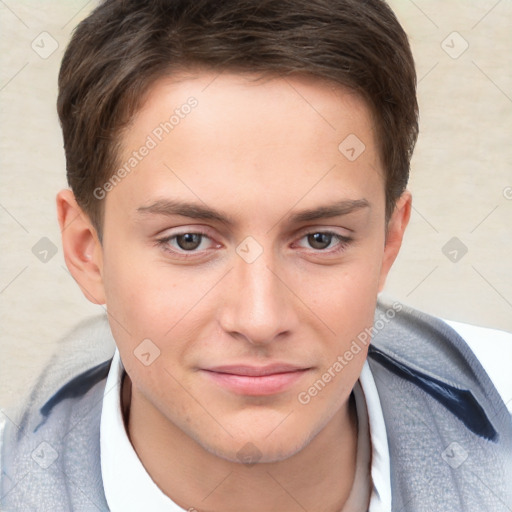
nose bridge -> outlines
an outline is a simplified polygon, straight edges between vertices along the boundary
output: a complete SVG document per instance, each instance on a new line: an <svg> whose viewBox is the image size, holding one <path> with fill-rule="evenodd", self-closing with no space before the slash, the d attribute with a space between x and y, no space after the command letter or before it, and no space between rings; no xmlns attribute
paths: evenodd
<svg viewBox="0 0 512 512"><path fill-rule="evenodd" d="M291 310L290 297L284 285L276 275L276 259L270 248L264 248L253 239L246 240L237 247L234 262L234 267L230 277L232 281L231 295L225 303L227 309L223 313L222 317L225 330L241 334L250 342L259 344L270 343L281 333L290 329Z"/></svg>

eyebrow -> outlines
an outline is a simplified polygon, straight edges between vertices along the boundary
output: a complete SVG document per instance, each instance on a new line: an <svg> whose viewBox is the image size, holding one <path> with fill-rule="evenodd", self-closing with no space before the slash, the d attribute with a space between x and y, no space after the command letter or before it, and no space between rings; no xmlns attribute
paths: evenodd
<svg viewBox="0 0 512 512"><path fill-rule="evenodd" d="M137 208L137 212L141 214L149 214L169 216L181 216L201 220L208 220L215 221L228 226L232 226L236 225L236 221L229 215L222 212L198 203L192 203L174 199L166 199L164 200L159 200L150 205ZM290 224L297 224L303 222L335 217L346 215L361 209L370 207L370 203L364 198L358 199L341 200L334 203L300 211L288 216L287 221Z"/></svg>

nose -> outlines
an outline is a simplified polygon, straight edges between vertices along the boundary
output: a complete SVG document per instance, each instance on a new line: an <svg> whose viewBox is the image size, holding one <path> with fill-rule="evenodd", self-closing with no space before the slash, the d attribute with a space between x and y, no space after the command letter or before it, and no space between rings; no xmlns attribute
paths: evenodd
<svg viewBox="0 0 512 512"><path fill-rule="evenodd" d="M227 277L229 280L220 315L221 327L233 336L242 338L255 345L266 345L291 332L296 324L296 316L293 306L294 295L287 286L287 280L283 270L278 267L271 250L264 250L255 261L249 262L235 253L234 258L234 267Z"/></svg>

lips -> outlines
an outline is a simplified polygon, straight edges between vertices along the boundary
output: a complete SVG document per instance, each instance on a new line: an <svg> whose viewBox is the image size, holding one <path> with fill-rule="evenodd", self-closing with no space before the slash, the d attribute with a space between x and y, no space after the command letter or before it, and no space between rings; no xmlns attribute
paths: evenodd
<svg viewBox="0 0 512 512"><path fill-rule="evenodd" d="M278 363L264 366L240 365L231 365L217 366L202 370L205 376L220 386L233 392L238 394L254 396L262 396L276 394L285 391L291 387L307 373L309 372L310 368L299 367L294 365Z"/></svg>

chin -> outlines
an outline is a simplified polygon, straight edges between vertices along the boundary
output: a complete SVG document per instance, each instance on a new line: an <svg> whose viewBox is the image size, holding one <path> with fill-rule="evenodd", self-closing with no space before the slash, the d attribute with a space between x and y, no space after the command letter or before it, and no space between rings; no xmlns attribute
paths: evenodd
<svg viewBox="0 0 512 512"><path fill-rule="evenodd" d="M214 443L210 444L199 441L203 448L212 454L227 461L252 466L257 463L277 463L283 461L292 457L306 447L314 436L314 434L302 433L290 434L289 430L283 429L281 436L274 434L262 436L247 434L233 437L225 440L225 443Z"/></svg>

